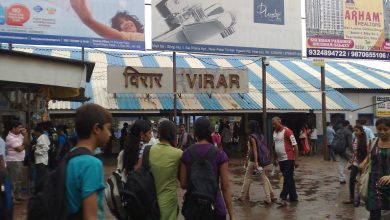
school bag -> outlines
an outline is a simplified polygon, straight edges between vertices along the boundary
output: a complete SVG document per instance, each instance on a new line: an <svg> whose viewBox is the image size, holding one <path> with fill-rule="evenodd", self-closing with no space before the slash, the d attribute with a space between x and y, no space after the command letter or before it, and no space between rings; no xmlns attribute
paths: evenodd
<svg viewBox="0 0 390 220"><path fill-rule="evenodd" d="M332 146L334 153L339 154L343 154L346 150L346 138L343 133L343 129L339 129L334 136L333 143L332 141Z"/></svg>
<svg viewBox="0 0 390 220"><path fill-rule="evenodd" d="M149 156L151 145L145 147L142 159L142 165L140 169L133 171L128 174L126 183L124 184L124 188L122 192L124 208L127 212L127 216L134 220L160 220L160 211L158 203L156 190L154 180L153 174L151 172L149 162Z"/></svg>
<svg viewBox="0 0 390 220"><path fill-rule="evenodd" d="M92 155L89 149L79 147L65 155L65 159L46 177L45 184L42 191L37 194L32 196L29 200L27 214L28 212L28 220L64 220L71 219L73 220L82 219L82 212L81 210L75 214L69 215L67 210L66 187L66 173L67 163L73 158L82 155Z"/></svg>
<svg viewBox="0 0 390 220"><path fill-rule="evenodd" d="M260 166L264 167L272 163L270 152L265 142L264 137L263 135L254 133L255 134L250 134L250 137L254 138L256 143L257 149L258 158L258 162Z"/></svg>
<svg viewBox="0 0 390 220"><path fill-rule="evenodd" d="M125 181L126 183L126 178L123 171L119 169L117 169L108 177L105 190L104 189L104 193L107 205L111 213L119 220L123 220L127 219L127 213L125 209L124 208L123 196L122 194L124 189Z"/></svg>
<svg viewBox="0 0 390 220"><path fill-rule="evenodd" d="M215 216L214 209L214 200L215 196L218 191L218 179L217 175L214 171L211 161L216 157L218 150L216 147L212 146L205 156L201 157L194 146L191 146L188 150L190 154L192 163L191 169L189 173L189 186L188 190L185 195L182 213L186 220L213 220Z"/></svg>

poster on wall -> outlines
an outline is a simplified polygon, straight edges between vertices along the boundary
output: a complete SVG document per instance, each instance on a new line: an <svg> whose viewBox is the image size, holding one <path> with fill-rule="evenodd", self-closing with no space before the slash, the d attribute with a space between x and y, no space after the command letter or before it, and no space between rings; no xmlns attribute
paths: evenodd
<svg viewBox="0 0 390 220"><path fill-rule="evenodd" d="M0 3L0 42L27 44L50 45L75 46L84 47L141 50L145 50L144 23L144 0L32 0L2 0Z"/></svg>
<svg viewBox="0 0 390 220"><path fill-rule="evenodd" d="M354 59L365 59L386 60L390 60L390 0L385 0L306 0L306 35L307 57L314 57L339 58Z"/></svg>
<svg viewBox="0 0 390 220"><path fill-rule="evenodd" d="M389 117L390 115L390 96L375 96L374 99L374 104L376 104L374 110L375 108L375 116L378 117Z"/></svg>
<svg viewBox="0 0 390 220"><path fill-rule="evenodd" d="M240 1L238 5L237 0L218 0L214 2L198 0L157 0L152 2L152 48L158 50L181 51L220 54L236 54L260 56L289 57L297 57L301 58L302 51L301 14L301 0L258 0Z"/></svg>

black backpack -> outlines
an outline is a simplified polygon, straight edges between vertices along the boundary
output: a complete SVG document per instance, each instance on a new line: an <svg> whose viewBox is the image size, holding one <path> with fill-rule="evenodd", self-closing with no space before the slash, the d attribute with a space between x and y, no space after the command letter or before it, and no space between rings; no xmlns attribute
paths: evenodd
<svg viewBox="0 0 390 220"><path fill-rule="evenodd" d="M332 142L332 146L334 153L338 154L342 154L346 151L347 143L345 135L343 133L343 129L340 129L335 133L334 138Z"/></svg>
<svg viewBox="0 0 390 220"><path fill-rule="evenodd" d="M131 219L138 220L160 220L160 211L158 203L156 190L153 176L150 170L149 161L149 155L151 147L150 145L145 147L142 159L142 165L140 169L133 171L129 173L122 194L124 206L128 216Z"/></svg>
<svg viewBox="0 0 390 220"><path fill-rule="evenodd" d="M79 147L74 150L69 152L65 157L65 158L56 169L51 172L46 178L43 190L37 194L32 196L29 200L28 207L28 220L51 220L82 219L82 212L80 211L77 213L69 215L67 210L66 187L66 174L67 162L73 158L77 156L84 155L92 155L89 149Z"/></svg>
<svg viewBox="0 0 390 220"><path fill-rule="evenodd" d="M213 167L211 160L216 157L218 150L216 147L212 146L205 156L201 157L194 146L191 146L188 150L190 154L192 163L191 169L189 173L189 186L188 190L185 195L182 213L186 220L212 220L215 218L214 207L214 200L215 196L218 192L218 178L216 173L214 172Z"/></svg>

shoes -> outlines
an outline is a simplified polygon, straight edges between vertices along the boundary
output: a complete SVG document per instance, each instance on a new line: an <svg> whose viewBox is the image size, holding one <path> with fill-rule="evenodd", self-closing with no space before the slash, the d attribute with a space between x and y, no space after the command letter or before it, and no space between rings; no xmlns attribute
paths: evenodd
<svg viewBox="0 0 390 220"><path fill-rule="evenodd" d="M298 202L300 200L296 199L289 199L290 202Z"/></svg>
<svg viewBox="0 0 390 220"><path fill-rule="evenodd" d="M347 181L340 181L340 185L341 183L342 185L347 183L345 182Z"/></svg>
<svg viewBox="0 0 390 220"><path fill-rule="evenodd" d="M236 200L242 202L249 201L249 198L247 197L237 197Z"/></svg>
<svg viewBox="0 0 390 220"><path fill-rule="evenodd" d="M351 200L347 200L342 202L344 204L353 204L353 201Z"/></svg>
<svg viewBox="0 0 390 220"><path fill-rule="evenodd" d="M287 206L287 201L284 199L279 198L279 199L276 200L278 201L274 202L277 204L281 207Z"/></svg>

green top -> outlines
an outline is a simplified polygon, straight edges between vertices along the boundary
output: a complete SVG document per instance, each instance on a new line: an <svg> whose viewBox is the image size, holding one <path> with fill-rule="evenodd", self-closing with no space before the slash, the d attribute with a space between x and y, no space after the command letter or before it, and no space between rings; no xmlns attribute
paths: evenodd
<svg viewBox="0 0 390 220"><path fill-rule="evenodd" d="M178 205L177 192L177 182L179 171L180 159L182 155L182 151L171 146L170 145L158 143L151 148L149 158L149 163L154 177L159 207L160 207L161 220L177 220L177 209Z"/></svg>

